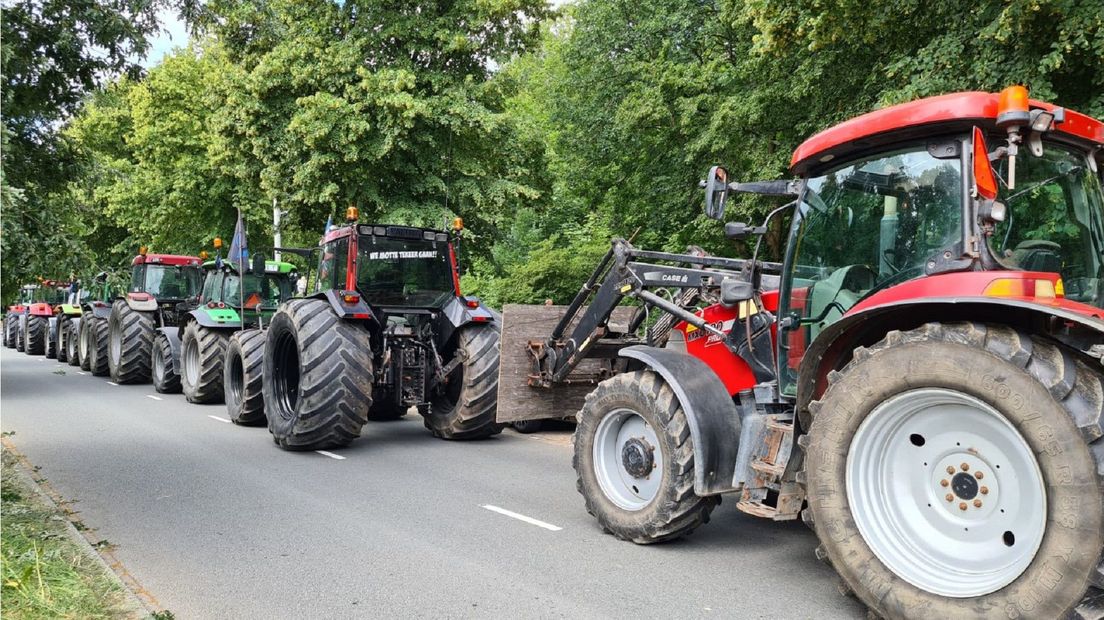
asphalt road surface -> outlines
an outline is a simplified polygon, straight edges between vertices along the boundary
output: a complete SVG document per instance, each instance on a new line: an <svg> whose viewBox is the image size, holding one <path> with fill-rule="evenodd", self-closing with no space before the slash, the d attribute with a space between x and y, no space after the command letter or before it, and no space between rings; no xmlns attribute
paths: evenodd
<svg viewBox="0 0 1104 620"><path fill-rule="evenodd" d="M369 423L358 442L329 456L315 452L293 453L277 449L265 428L241 428L227 422L224 405L189 405L181 395L158 395L150 385L118 386L43 357L30 357L5 348L0 353L0 427L56 493L69 500L93 538L112 543L114 557L148 603L182 618L514 617L717 618L857 618L865 613L857 602L838 593L834 571L814 558L815 536L799 522L775 523L740 514L730 498L715 511L711 522L683 541L646 547L619 541L601 531L576 492L568 430L524 436L509 430L490 440L462 443L433 439L415 414L391 423Z"/></svg>

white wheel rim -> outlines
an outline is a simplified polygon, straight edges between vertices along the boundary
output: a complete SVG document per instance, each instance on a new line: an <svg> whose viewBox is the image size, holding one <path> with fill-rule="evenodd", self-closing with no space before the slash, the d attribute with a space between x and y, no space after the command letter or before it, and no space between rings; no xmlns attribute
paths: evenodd
<svg viewBox="0 0 1104 620"><path fill-rule="evenodd" d="M872 551L892 572L918 588L942 596L960 598L983 596L1011 583L1029 566L1041 543L1046 525L1046 495L1042 475L1032 451L1020 433L996 409L977 399L950 389L934 388L904 392L878 405L861 424L850 445L846 466L847 497L856 526Z"/></svg>
<svg viewBox="0 0 1104 620"><path fill-rule="evenodd" d="M593 453L597 480L606 497L620 508L631 511L638 511L650 504L657 494L661 485L663 468L663 456L656 434L650 425L636 412L626 409L616 409L607 414L600 422L596 430Z"/></svg>

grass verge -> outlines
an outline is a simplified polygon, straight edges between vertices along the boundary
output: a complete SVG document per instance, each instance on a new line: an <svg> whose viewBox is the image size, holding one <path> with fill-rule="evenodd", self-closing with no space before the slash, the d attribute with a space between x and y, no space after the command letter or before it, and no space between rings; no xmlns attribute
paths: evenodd
<svg viewBox="0 0 1104 620"><path fill-rule="evenodd" d="M30 488L16 470L16 456L5 448L2 452L2 470L0 478L0 571L2 578L0 585L0 615L7 619L53 618L129 618L122 589L105 571L101 564L87 555L68 535L65 517Z"/></svg>

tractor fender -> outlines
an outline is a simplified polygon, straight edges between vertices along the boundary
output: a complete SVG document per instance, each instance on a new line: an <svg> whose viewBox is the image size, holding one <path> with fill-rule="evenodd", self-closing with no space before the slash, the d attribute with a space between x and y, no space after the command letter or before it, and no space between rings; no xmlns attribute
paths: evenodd
<svg viewBox="0 0 1104 620"><path fill-rule="evenodd" d="M53 316L54 314L53 308L49 304L43 303L34 303L29 306L28 313L31 316Z"/></svg>
<svg viewBox="0 0 1104 620"><path fill-rule="evenodd" d="M474 297L453 297L443 308L442 312L454 329L470 323L501 323L501 316L483 305L479 299ZM474 307L468 303L475 303Z"/></svg>
<svg viewBox="0 0 1104 620"><path fill-rule="evenodd" d="M674 350L637 345L620 349L619 356L631 359L662 376L674 392L685 414L693 443L695 462L694 490L696 495L705 496L735 491L741 488L735 476L741 430L741 419L735 403L722 382L706 363L696 357Z"/></svg>
<svg viewBox="0 0 1104 620"><path fill-rule="evenodd" d="M972 321L1005 325L1030 333L1048 336L1070 348L1090 355L1089 350L1104 343L1104 320L1059 307L1024 300L990 297L929 297L882 304L845 316L822 331L803 355L797 382L797 410L802 428L809 428L808 404L826 389L828 373L844 366L851 358L851 353L857 346L868 346L879 341L890 331L914 329L928 322L953 322Z"/></svg>
<svg viewBox="0 0 1104 620"><path fill-rule="evenodd" d="M158 309L157 299L147 293L128 293L124 299L131 309L138 312L152 312Z"/></svg>
<svg viewBox="0 0 1104 620"><path fill-rule="evenodd" d="M181 340L176 327L158 327L158 332L165 335L170 345L171 355L171 362L173 367L173 371L180 375L180 360Z"/></svg>
<svg viewBox="0 0 1104 620"><path fill-rule="evenodd" d="M221 329L237 329L241 327L241 322L235 309L218 309L213 312L200 308L191 311L187 314L190 320L194 320L201 326L209 328ZM179 330L182 335L185 324L181 325Z"/></svg>
<svg viewBox="0 0 1104 620"><path fill-rule="evenodd" d="M73 316L75 315L78 316L81 314L81 309L78 305L65 304L61 304L60 309L61 313Z"/></svg>
<svg viewBox="0 0 1104 620"><path fill-rule="evenodd" d="M108 303L100 301L96 301L82 305L82 316L87 314L99 318L108 319L110 316L112 306Z"/></svg>
<svg viewBox="0 0 1104 620"><path fill-rule="evenodd" d="M335 313L339 317L345 319L368 320L378 325L379 321L371 307L364 302L363 298L358 295L358 300L354 303L350 304L343 301L341 291L331 289L310 297L324 299L329 302Z"/></svg>

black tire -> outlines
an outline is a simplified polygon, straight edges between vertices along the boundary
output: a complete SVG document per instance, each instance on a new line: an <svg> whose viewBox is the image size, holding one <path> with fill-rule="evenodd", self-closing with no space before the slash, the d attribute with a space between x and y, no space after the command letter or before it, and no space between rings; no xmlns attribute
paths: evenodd
<svg viewBox="0 0 1104 620"><path fill-rule="evenodd" d="M538 432L543 428L543 420L539 419L533 420L523 420L512 422L511 424L516 431L523 434L530 434Z"/></svg>
<svg viewBox="0 0 1104 620"><path fill-rule="evenodd" d="M37 316L33 315L27 317L26 326L25 344L24 351L29 355L44 355L46 348L46 343L48 328L48 318L43 316Z"/></svg>
<svg viewBox="0 0 1104 620"><path fill-rule="evenodd" d="M108 322L109 330L108 363L111 376L114 382L120 384L145 383L151 381L151 371L150 367L153 341L156 329L153 314L149 312L140 312L131 308L125 300L115 300Z"/></svg>
<svg viewBox="0 0 1104 620"><path fill-rule="evenodd" d="M597 518L604 530L618 538L640 544L649 544L681 538L707 522L710 514L720 500L717 496L698 497L694 492L695 465L694 450L685 413L673 391L663 378L651 371L641 370L618 375L602 382L588 395L580 413L573 440L574 446L573 466L577 476L577 488L584 498L587 511ZM607 496L598 480L594 454L596 437L603 418L625 409L634 412L644 419L654 432L659 445L651 448L661 451L662 480L654 498L639 510L628 510L618 505Z"/></svg>
<svg viewBox="0 0 1104 620"><path fill-rule="evenodd" d="M236 424L247 426L265 425L263 382L265 332L258 329L248 329L235 333L230 337L223 366L224 372L223 380L226 406L230 420Z"/></svg>
<svg viewBox="0 0 1104 620"><path fill-rule="evenodd" d="M284 302L273 317L266 334L264 357L263 388L266 418L275 443L282 448L292 450L311 450L346 446L359 436L372 401L373 361L369 331L359 323L339 319L325 300L298 299Z"/></svg>
<svg viewBox="0 0 1104 620"><path fill-rule="evenodd" d="M174 363L171 345L168 336L158 330L154 340L151 356L151 379L156 391L160 393L179 393L181 389L181 380Z"/></svg>
<svg viewBox="0 0 1104 620"><path fill-rule="evenodd" d="M105 376L109 375L108 352L108 341L109 335L108 320L97 317L92 317L82 321L82 335L86 348L82 349L82 367L89 371L93 376Z"/></svg>
<svg viewBox="0 0 1104 620"><path fill-rule="evenodd" d="M56 331L57 335L56 350L56 358L59 363L67 363L68 357L67 345L71 319L69 315L62 314L58 317Z"/></svg>
<svg viewBox="0 0 1104 620"><path fill-rule="evenodd" d="M424 414L424 425L437 437L448 439L475 439L489 437L501 432L504 425L496 422L498 376L499 364L499 328L497 323L490 325L468 325L460 329L457 335L457 347L465 353L465 360L453 370L449 377L449 382L442 392L431 397L429 410ZM450 359L452 354L444 354L444 359Z"/></svg>
<svg viewBox="0 0 1104 620"><path fill-rule="evenodd" d="M180 376L183 393L189 402L199 404L221 403L223 399L223 363L230 333L224 330L205 327L192 320L185 326L181 346L180 362L181 368Z"/></svg>
<svg viewBox="0 0 1104 620"><path fill-rule="evenodd" d="M8 348L16 348L18 331L19 315L12 313L8 313L4 319L4 346Z"/></svg>
<svg viewBox="0 0 1104 620"><path fill-rule="evenodd" d="M70 320L66 322L67 335L65 339L66 355L66 361L70 366L81 367L80 350L80 325L84 322L79 319L77 320Z"/></svg>
<svg viewBox="0 0 1104 620"><path fill-rule="evenodd" d="M49 359L56 359L58 351L58 335L60 316L51 323L48 322L46 343L45 350L45 357Z"/></svg>
<svg viewBox="0 0 1104 620"><path fill-rule="evenodd" d="M26 315L21 315L17 318L16 325L16 345L15 347L18 352L26 352L26 342L25 340L27 317Z"/></svg>
<svg viewBox="0 0 1104 620"><path fill-rule="evenodd" d="M888 618L1030 617L1035 618L1100 617L1100 591L1090 586L1104 586L1104 479L1104 444L1101 421L1104 410L1104 378L1097 364L1091 366L1056 345L1000 325L931 323L909 332L892 332L872 347L857 349L846 367L829 375L829 384L820 401L810 404L813 420L807 435L799 442L805 450L804 478L809 508L806 520L816 531L821 542L817 555L831 562L847 587L876 614ZM980 596L953 598L927 592L901 579L876 557L856 525L846 489L846 464L856 431L878 405L903 392L927 388L963 394L992 408L1019 433L1035 458L1046 491L1047 513L1041 544L1024 571L1000 589ZM912 445L925 445L921 435Z"/></svg>

